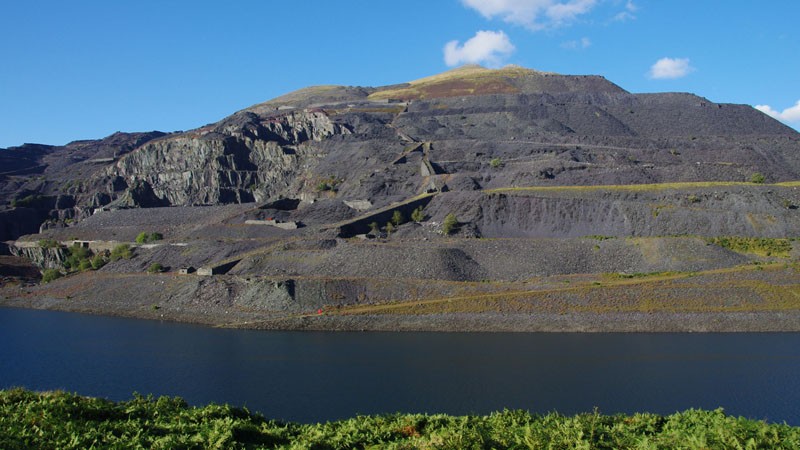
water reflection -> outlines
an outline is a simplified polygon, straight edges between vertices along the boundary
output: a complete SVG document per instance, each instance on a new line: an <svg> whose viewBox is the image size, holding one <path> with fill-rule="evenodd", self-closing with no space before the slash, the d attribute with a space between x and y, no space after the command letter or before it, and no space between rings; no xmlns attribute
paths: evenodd
<svg viewBox="0 0 800 450"><path fill-rule="evenodd" d="M686 334L541 334L265 332L215 329L186 325L43 311L0 309L0 387L23 386L36 390L61 389L116 399L127 399L134 392L181 396L191 403L226 402L262 412L268 417L299 421L323 421L363 414L403 411L408 412L484 413L505 408L520 408L542 413L555 410L568 414L600 408L603 413L646 411L668 413L693 407L712 408L723 407L732 414L800 425L800 399L797 374L800 367L800 333Z"/></svg>

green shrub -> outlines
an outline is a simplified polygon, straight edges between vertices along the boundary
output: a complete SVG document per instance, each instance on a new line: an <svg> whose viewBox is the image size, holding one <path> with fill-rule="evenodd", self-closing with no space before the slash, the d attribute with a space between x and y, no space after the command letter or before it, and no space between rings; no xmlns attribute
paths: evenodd
<svg viewBox="0 0 800 450"><path fill-rule="evenodd" d="M62 263L63 267L68 271L76 269L79 267L80 261L75 258L70 256Z"/></svg>
<svg viewBox="0 0 800 450"><path fill-rule="evenodd" d="M765 181L765 177L763 174L757 172L753 174L752 174L750 178L750 183L763 184Z"/></svg>
<svg viewBox="0 0 800 450"><path fill-rule="evenodd" d="M69 248L69 252L70 256L73 256L80 260L84 259L88 259L91 255L91 251L87 248L80 245L76 243Z"/></svg>
<svg viewBox="0 0 800 450"><path fill-rule="evenodd" d="M493 168L499 168L503 166L503 163L501 159L499 158L494 158L490 160L490 166Z"/></svg>
<svg viewBox="0 0 800 450"><path fill-rule="evenodd" d="M12 207L27 207L37 202L43 198L41 195L29 195L21 199L12 199L11 204Z"/></svg>
<svg viewBox="0 0 800 450"><path fill-rule="evenodd" d="M93 270L97 270L101 268L106 264L106 260L105 259L102 255L98 254L91 259L91 266Z"/></svg>
<svg viewBox="0 0 800 450"><path fill-rule="evenodd" d="M345 180L339 179L335 176L332 175L328 177L320 179L316 187L316 191L320 192L324 192L328 191L333 192L337 192L339 184Z"/></svg>
<svg viewBox="0 0 800 450"><path fill-rule="evenodd" d="M401 211L397 210L395 210L392 217L391 222L394 226L399 226L407 221Z"/></svg>
<svg viewBox="0 0 800 450"><path fill-rule="evenodd" d="M388 221L385 227L386 231L388 234L392 234L395 230L395 227L391 221L389 223Z"/></svg>
<svg viewBox="0 0 800 450"><path fill-rule="evenodd" d="M163 239L163 234L156 232L140 232L135 239L135 243L142 244L150 242L158 241Z"/></svg>
<svg viewBox="0 0 800 450"><path fill-rule="evenodd" d="M163 266L159 263L153 263L148 267L147 272L150 273L160 273L164 271L164 270Z"/></svg>
<svg viewBox="0 0 800 450"><path fill-rule="evenodd" d="M110 256L111 261L117 261L120 259L132 259L133 255L131 248L128 244L120 244L112 249Z"/></svg>
<svg viewBox="0 0 800 450"><path fill-rule="evenodd" d="M413 211L411 215L411 219L415 222L418 223L423 221L425 217L422 206L420 206L413 210Z"/></svg>
<svg viewBox="0 0 800 450"><path fill-rule="evenodd" d="M38 241L38 243L39 247L44 249L51 248L56 248L60 247L60 246L59 242L53 239L43 239Z"/></svg>
<svg viewBox="0 0 800 450"><path fill-rule="evenodd" d="M458 221L456 217L453 213L449 213L445 218L442 224L442 234L449 235L455 231L458 226Z"/></svg>
<svg viewBox="0 0 800 450"><path fill-rule="evenodd" d="M47 269L43 272L42 277L42 282L44 283L48 283L62 277L62 273L58 270L54 269Z"/></svg>
<svg viewBox="0 0 800 450"><path fill-rule="evenodd" d="M67 256L63 264L64 268L68 270L88 270L91 266L90 259L92 255L91 251L77 243L67 249Z"/></svg>

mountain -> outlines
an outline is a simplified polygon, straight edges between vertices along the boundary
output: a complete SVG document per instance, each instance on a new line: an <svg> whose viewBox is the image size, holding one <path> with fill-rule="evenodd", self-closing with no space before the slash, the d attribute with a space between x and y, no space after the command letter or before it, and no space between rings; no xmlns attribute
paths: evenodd
<svg viewBox="0 0 800 450"><path fill-rule="evenodd" d="M60 148L30 144L1 151L0 195L7 205L0 212L0 238L7 240L42 231L26 240L132 242L141 231L161 232L169 245L141 246L132 260L114 261L96 274L138 274L155 262L170 267L224 267L230 286L218 293L232 303L269 312L448 296L460 292L517 289L532 278L586 274L719 271L754 262L792 261L797 253L790 241L800 230L796 207L800 202L800 134L747 105L716 103L689 93L632 94L600 76L561 75L512 66L495 70L469 66L398 85L379 87L323 86L306 88L239 111L216 123L179 133L117 133L102 140L74 142ZM397 211L407 219L416 208L422 208L422 221L385 227ZM255 276L269 278L271 287L248 288L238 282ZM442 225L448 215L456 217L455 233L443 236ZM55 262L30 248L24 251L43 266ZM173 297L186 299L193 290L183 285ZM733 295L722 286L710 298ZM796 276L780 282L794 290ZM469 286L489 279L499 286ZM262 306L253 296L269 297ZM467 283L457 289L445 282ZM721 286L717 273L707 275ZM619 298L636 298L626 290ZM266 218L283 225L270 227Z"/></svg>

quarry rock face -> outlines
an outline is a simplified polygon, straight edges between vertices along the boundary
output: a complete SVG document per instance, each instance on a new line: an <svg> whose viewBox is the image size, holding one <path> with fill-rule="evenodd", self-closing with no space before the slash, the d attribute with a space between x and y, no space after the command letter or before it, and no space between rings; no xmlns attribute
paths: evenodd
<svg viewBox="0 0 800 450"><path fill-rule="evenodd" d="M303 171L303 167L314 161L313 144L335 135L350 134L348 129L331 121L322 111L298 111L275 117L261 118L251 113L243 113L230 118L219 125L148 143L107 169L104 176L113 180L121 179L128 188L134 186L153 195L129 195L124 202L128 206L201 205L224 203L242 203L268 199L292 188Z"/></svg>
<svg viewBox="0 0 800 450"><path fill-rule="evenodd" d="M62 248L44 248L32 246L19 248L11 245L10 249L12 255L26 258L28 260L41 270L48 269L57 269L61 268L68 255L66 250Z"/></svg>
<svg viewBox="0 0 800 450"><path fill-rule="evenodd" d="M493 70L470 66L402 84L381 87L313 86L246 108L216 123L183 132L116 133L101 140L75 142L59 147L30 144L0 151L0 239L10 242L0 249L70 275L27 291L3 293L8 300L20 295L29 305L235 326L311 329L436 329L549 330L582 314L592 320L569 330L655 330L652 312L759 311L780 316L798 295L796 262L800 257L800 158L800 134L749 106L719 103L688 93L632 94L602 77L562 75L515 67ZM764 325L756 315L725 322L698 319L680 330L730 330L745 322L753 330L796 329L794 315ZM68 246L78 240L109 261L97 271L74 272L63 268ZM130 244L129 256L111 260L107 254L118 243ZM40 248L40 239L61 243L60 248ZM594 324L598 312L621 315ZM684 316L670 316L668 323L683 323ZM138 242L136 238L156 235L159 240ZM342 312L341 320L319 318Z"/></svg>
<svg viewBox="0 0 800 450"><path fill-rule="evenodd" d="M0 155L25 154L29 164L11 158L1 187L7 202L26 194L60 196L56 206L38 208L50 227L67 225L88 216L98 208L206 205L272 201L283 198L302 199L305 203L331 198L379 207L430 190L470 191L517 186L606 185L698 181L745 181L758 172L770 182L800 179L799 133L746 105L719 104L688 93L631 94L599 76L567 76L514 67L497 70L468 66L401 85L373 88L326 86L304 89L239 112L215 124L182 133L117 134L100 141L83 141L63 147L29 146L3 151ZM76 160L84 166L75 171ZM21 233L8 231L10 238Z"/></svg>

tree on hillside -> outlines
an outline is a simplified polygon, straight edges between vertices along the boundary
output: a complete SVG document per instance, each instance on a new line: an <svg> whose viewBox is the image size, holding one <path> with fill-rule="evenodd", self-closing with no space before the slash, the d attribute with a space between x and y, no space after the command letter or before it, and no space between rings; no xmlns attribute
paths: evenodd
<svg viewBox="0 0 800 450"><path fill-rule="evenodd" d="M401 211L397 210L395 210L392 217L391 222L393 225L398 226L406 222L406 220L404 216Z"/></svg>
<svg viewBox="0 0 800 450"><path fill-rule="evenodd" d="M417 223L422 222L424 219L424 215L422 206L419 206L412 212L411 217L412 220Z"/></svg>
<svg viewBox="0 0 800 450"><path fill-rule="evenodd" d="M378 235L380 231L380 227L378 223L373 221L369 225L371 234Z"/></svg>

